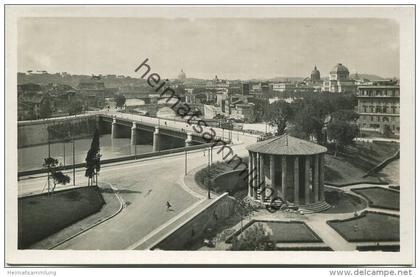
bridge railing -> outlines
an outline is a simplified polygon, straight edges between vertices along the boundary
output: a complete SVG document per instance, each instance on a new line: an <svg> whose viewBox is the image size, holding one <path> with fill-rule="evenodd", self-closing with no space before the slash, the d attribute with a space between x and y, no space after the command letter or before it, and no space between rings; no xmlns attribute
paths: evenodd
<svg viewBox="0 0 420 277"><path fill-rule="evenodd" d="M178 131L189 132L196 135L201 135L206 132L211 133L212 128L216 134L215 138L220 138L227 139L226 135L227 135L230 131L231 135L230 139L240 141L239 136L244 136L252 138L256 138L260 136L259 135L247 133L248 132L241 131L224 129L216 127L206 127L201 125L203 130L200 134L194 130L194 124L190 125L186 123L188 122L162 118L155 118L146 116L116 112L102 112L102 114L100 115L119 118L130 120L134 122L154 124L157 126L168 129L173 128Z"/></svg>
<svg viewBox="0 0 420 277"><path fill-rule="evenodd" d="M196 145L186 147L174 148L175 149L162 150L154 152L143 153L134 155L129 155L125 156L106 159L100 161L101 165L119 162L148 158L177 153L188 151L192 151L210 147L213 146L213 143L208 143L204 144ZM45 168L40 169L22 171L18 172L18 177L22 177L27 176L38 174L46 173L49 171ZM69 170L75 168L84 168L86 165L86 163L79 163L72 165L74 164L63 166L59 166L60 170Z"/></svg>

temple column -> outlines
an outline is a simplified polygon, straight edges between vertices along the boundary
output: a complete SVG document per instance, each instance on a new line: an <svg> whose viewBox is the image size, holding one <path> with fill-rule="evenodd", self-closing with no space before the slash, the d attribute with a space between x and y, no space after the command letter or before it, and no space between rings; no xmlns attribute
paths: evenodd
<svg viewBox="0 0 420 277"><path fill-rule="evenodd" d="M314 160L313 174L312 181L312 185L314 189L314 202L318 202L319 198L319 155L315 155Z"/></svg>
<svg viewBox="0 0 420 277"><path fill-rule="evenodd" d="M319 200L319 156L318 154L314 156L313 175L313 195L314 202L318 202Z"/></svg>
<svg viewBox="0 0 420 277"><path fill-rule="evenodd" d="M252 152L249 152L249 156L248 171L248 195L249 197L253 197L253 156Z"/></svg>
<svg viewBox="0 0 420 277"><path fill-rule="evenodd" d="M192 135L191 133L187 133L187 139L185 141L185 147L187 147L192 146Z"/></svg>
<svg viewBox="0 0 420 277"><path fill-rule="evenodd" d="M319 190L319 199L320 201L324 201L325 200L324 189L324 163L325 165L324 158L324 154L320 154L319 169L319 181L320 185Z"/></svg>
<svg viewBox="0 0 420 277"><path fill-rule="evenodd" d="M309 179L310 161L310 156L305 156L305 178L304 182L305 192L305 204L309 204L310 202L310 194Z"/></svg>
<svg viewBox="0 0 420 277"><path fill-rule="evenodd" d="M261 197L260 199L261 203L263 203L265 198L265 173L264 162L264 158L263 154L259 154L260 160L260 196Z"/></svg>
<svg viewBox="0 0 420 277"><path fill-rule="evenodd" d="M272 190L271 193L270 199L272 202L275 196L275 163L275 159L274 155L270 155L270 176L271 186L270 186Z"/></svg>
<svg viewBox="0 0 420 277"><path fill-rule="evenodd" d="M136 123L134 122L132 123L131 132L131 145L136 145L137 143L137 136Z"/></svg>
<svg viewBox="0 0 420 277"><path fill-rule="evenodd" d="M160 150L160 136L159 127L155 127L155 130L153 136L153 152L161 151Z"/></svg>
<svg viewBox="0 0 420 277"><path fill-rule="evenodd" d="M285 202L287 201L287 194L286 196L287 190L287 169L286 156L284 155L282 156L281 157L281 169L282 187L282 197Z"/></svg>
<svg viewBox="0 0 420 277"><path fill-rule="evenodd" d="M300 157L296 156L294 158L294 204L298 206L299 204L299 158Z"/></svg>
<svg viewBox="0 0 420 277"><path fill-rule="evenodd" d="M253 180L254 184L253 188L254 192L253 195L254 199L257 199L258 193L257 193L259 182L259 155L258 153L254 153L252 154L253 158L253 167L254 165L253 172Z"/></svg>

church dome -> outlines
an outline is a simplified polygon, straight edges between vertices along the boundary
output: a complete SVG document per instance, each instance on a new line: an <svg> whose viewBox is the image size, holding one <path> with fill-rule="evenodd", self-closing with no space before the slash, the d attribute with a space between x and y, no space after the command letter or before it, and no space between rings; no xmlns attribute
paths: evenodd
<svg viewBox="0 0 420 277"><path fill-rule="evenodd" d="M319 81L321 79L320 76L320 71L317 69L316 65L311 73L311 80L314 81Z"/></svg>
<svg viewBox="0 0 420 277"><path fill-rule="evenodd" d="M181 68L181 71L178 76L178 79L181 80L185 80L186 78L186 74L185 73Z"/></svg>
<svg viewBox="0 0 420 277"><path fill-rule="evenodd" d="M349 71L345 66L340 63L339 63L333 67L330 73L347 73L348 75Z"/></svg>

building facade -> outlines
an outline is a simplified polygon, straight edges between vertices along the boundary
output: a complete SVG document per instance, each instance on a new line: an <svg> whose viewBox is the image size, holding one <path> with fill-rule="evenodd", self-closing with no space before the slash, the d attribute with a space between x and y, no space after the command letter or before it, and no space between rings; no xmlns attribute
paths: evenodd
<svg viewBox="0 0 420 277"><path fill-rule="evenodd" d="M360 130L371 131L378 131L382 133L391 131L394 134L399 135L400 131L400 90L399 85L370 85L368 86L359 86L357 96L358 102L357 111L359 115L358 123Z"/></svg>
<svg viewBox="0 0 420 277"><path fill-rule="evenodd" d="M324 82L322 89L322 91L334 93L357 93L357 88L355 84L354 80L350 79L349 70L343 64L339 63L339 64L335 65L330 72L329 79Z"/></svg>

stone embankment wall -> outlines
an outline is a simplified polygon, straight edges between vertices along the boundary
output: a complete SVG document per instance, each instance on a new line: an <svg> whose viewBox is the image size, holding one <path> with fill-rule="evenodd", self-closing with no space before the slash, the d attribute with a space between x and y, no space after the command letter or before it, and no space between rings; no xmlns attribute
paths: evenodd
<svg viewBox="0 0 420 277"><path fill-rule="evenodd" d="M235 199L229 196L228 193L224 193L216 199L191 216L185 223L179 226L165 238L154 245L150 249L175 250L187 250L198 241L203 240L207 232L216 228L226 219L231 217L234 213L235 205Z"/></svg>
<svg viewBox="0 0 420 277"><path fill-rule="evenodd" d="M246 189L247 187L247 178L243 178L247 176L247 172L245 173L244 174L243 169L239 169L239 170L230 171L219 175L214 179L214 188L217 193L224 192L228 192L233 193L239 190Z"/></svg>
<svg viewBox="0 0 420 277"><path fill-rule="evenodd" d="M72 136L77 139L87 137L91 137L96 127L98 127L99 121L99 117L92 115L87 116L67 117L57 119L45 120L38 120L18 122L18 148L46 144L49 142L56 142L63 141L64 138L68 138Z"/></svg>

